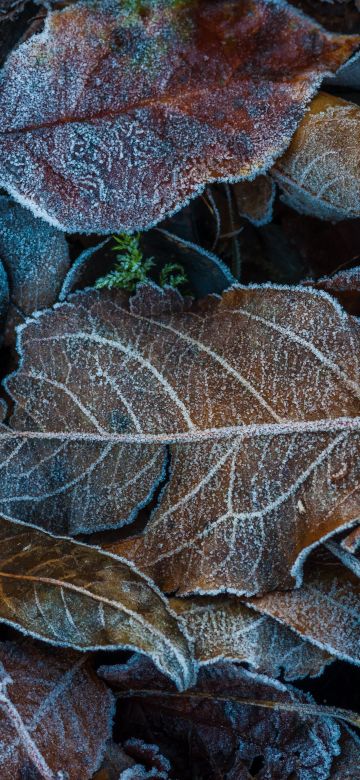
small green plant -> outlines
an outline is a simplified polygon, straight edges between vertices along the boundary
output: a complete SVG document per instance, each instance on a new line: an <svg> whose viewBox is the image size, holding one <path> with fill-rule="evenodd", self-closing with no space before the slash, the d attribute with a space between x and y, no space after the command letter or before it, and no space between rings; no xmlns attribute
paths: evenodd
<svg viewBox="0 0 360 780"><path fill-rule="evenodd" d="M98 289L106 288L109 289L115 288L122 289L132 292L136 289L137 284L148 281L150 269L155 265L153 257L148 258L144 258L139 242L140 238L140 234L138 233L131 236L124 234L113 236L116 245L111 248L117 253L116 261L113 269L106 275L98 279L94 285ZM183 266L178 263L168 263L161 270L159 276L159 285L162 287L166 285L174 287L179 287L187 282L187 278Z"/></svg>
<svg viewBox="0 0 360 780"><path fill-rule="evenodd" d="M115 246L111 249L117 253L117 257L114 269L107 274L96 281L95 286L97 289L106 288L110 289L114 288L118 288L133 292L139 282L143 282L147 280L149 271L154 264L152 257L145 259L139 245L140 234L138 233L131 236L124 234L114 236Z"/></svg>
<svg viewBox="0 0 360 780"><path fill-rule="evenodd" d="M185 273L182 265L178 263L167 263L162 269L159 276L159 284L162 288L166 285L173 287L178 287L185 284L187 281L187 277Z"/></svg>

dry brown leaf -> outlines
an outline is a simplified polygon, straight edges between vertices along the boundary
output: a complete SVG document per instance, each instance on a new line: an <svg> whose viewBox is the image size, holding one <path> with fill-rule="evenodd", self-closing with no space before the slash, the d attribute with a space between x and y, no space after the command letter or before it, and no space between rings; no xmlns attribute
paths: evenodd
<svg viewBox="0 0 360 780"><path fill-rule="evenodd" d="M268 169L287 146L323 76L337 69L360 44L357 36L337 36L326 32L287 3L274 0L226 0L222 2L145 2L141 5L110 0L83 0L59 12L48 13L44 31L13 52L6 61L0 85L0 183L38 215L70 232L81 231L98 233L149 227L202 191L206 182L247 179Z"/></svg>
<svg viewBox="0 0 360 780"><path fill-rule="evenodd" d="M7 642L0 643L0 780L18 780L35 775L43 780L87 780L90 775L100 764L106 743L111 733L111 726L114 709L113 696L94 674L84 655L61 652L27 641L21 643Z"/></svg>
<svg viewBox="0 0 360 780"><path fill-rule="evenodd" d="M358 316L360 315L360 267L357 267L340 271L332 276L323 277L316 281L305 281L304 285L310 285L317 289L325 291L332 295L338 300L348 313Z"/></svg>
<svg viewBox="0 0 360 780"><path fill-rule="evenodd" d="M311 103L310 110L305 116L295 134L287 151L276 163L272 170L272 174L282 190L284 202L301 213L327 220L339 220L360 217L360 163L359 144L355 142L360 136L360 107L354 104L321 92Z"/></svg>
<svg viewBox="0 0 360 780"><path fill-rule="evenodd" d="M345 537L341 542L342 547L349 552L353 553L358 551L360 544L360 525L357 526L348 534Z"/></svg>
<svg viewBox="0 0 360 780"><path fill-rule="evenodd" d="M275 195L275 185L270 176L265 175L261 175L256 177L253 181L246 181L233 184L232 188L238 213L249 220L253 224L257 226L266 224L272 220L273 203Z"/></svg>
<svg viewBox="0 0 360 780"><path fill-rule="evenodd" d="M255 593L301 582L303 561L309 549L324 537L355 521L359 515L360 388L359 383L360 325L325 294L308 288L256 287L233 289L183 313L179 294L145 286L128 304L126 296L118 292L84 292L71 297L71 301L30 321L21 331L21 367L6 383L16 405L10 428L4 426L0 434L2 471L0 507L4 515L55 530L76 533L129 523L163 477L168 481L142 538L120 544L118 550L137 561L165 591ZM170 450L170 476L163 470Z"/></svg>
<svg viewBox="0 0 360 780"><path fill-rule="evenodd" d="M184 771L188 761L193 772L210 780L247 780L256 763L262 767L263 777L273 780L324 780L328 778L333 756L337 754L340 730L331 717L315 717L305 710L311 701L310 697L265 676L252 674L236 664L224 663L203 667L200 671L197 686L179 697L170 689L167 682L146 659L134 658L126 665L100 667L99 674L119 690L119 713L128 730L135 730L146 741L159 740L163 751L166 744L179 763L174 766L175 777L187 776ZM267 707L256 706L255 701L266 701ZM285 711L281 707L289 707L295 711ZM301 711L301 716L296 710L297 706ZM279 705L280 710L271 709Z"/></svg>
<svg viewBox="0 0 360 780"><path fill-rule="evenodd" d="M80 650L107 649L136 649L151 656L156 664L182 688L190 684L193 677L193 665L188 641L175 615L170 609L166 600L153 584L127 563L93 547L62 538L57 538L31 528L0 518L0 620L15 626L24 632L57 645L66 645Z"/></svg>
<svg viewBox="0 0 360 780"><path fill-rule="evenodd" d="M170 763L160 752L156 744L148 744L136 738L130 738L121 746L112 741L107 748L100 770L91 778L94 780L169 780Z"/></svg>
<svg viewBox="0 0 360 780"><path fill-rule="evenodd" d="M280 621L314 644L339 658L360 665L360 638L359 613L360 581L354 574L338 564L319 564L306 571L303 584L300 589L285 592L277 591L252 599L248 603L255 609Z"/></svg>
<svg viewBox="0 0 360 780"><path fill-rule="evenodd" d="M277 678L283 670L284 680L291 680L309 675L314 676L321 674L325 665L334 660L329 654L305 641L285 626L267 616L258 614L241 603L238 599L226 597L214 598L197 597L192 599L170 599L170 605L182 619L187 632L194 642L196 659L202 665L216 662L220 660L230 660L248 663L254 670Z"/></svg>

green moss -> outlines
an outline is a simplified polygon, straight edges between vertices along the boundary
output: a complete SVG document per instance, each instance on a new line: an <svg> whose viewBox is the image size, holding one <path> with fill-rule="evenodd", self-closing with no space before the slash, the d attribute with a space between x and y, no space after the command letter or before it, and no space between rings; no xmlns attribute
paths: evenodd
<svg viewBox="0 0 360 780"><path fill-rule="evenodd" d="M134 292L138 283L150 281L149 272L155 265L153 256L145 259L139 245L140 233L130 236L124 233L114 237L115 244L111 249L117 253L116 261L113 269L106 275L98 279L95 284L96 289L111 289L115 288L125 290L129 292ZM177 263L169 263L164 266L160 272L158 282L160 286L166 286L179 287L187 282L187 278L182 265Z"/></svg>

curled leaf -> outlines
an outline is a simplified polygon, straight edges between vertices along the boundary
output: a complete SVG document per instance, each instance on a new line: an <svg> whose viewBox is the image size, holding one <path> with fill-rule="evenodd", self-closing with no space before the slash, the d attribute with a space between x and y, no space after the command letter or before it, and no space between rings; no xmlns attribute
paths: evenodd
<svg viewBox="0 0 360 780"><path fill-rule="evenodd" d="M10 522L2 517L0 523L1 556L0 565L0 619L17 627L24 632L58 645L66 645L81 650L122 648L139 650L151 656L156 664L182 688L192 683L193 671L189 644L175 616L171 611L165 599L149 580L145 578L126 562L92 547L65 539L48 535L32 528Z"/></svg>
<svg viewBox="0 0 360 780"><path fill-rule="evenodd" d="M324 93L319 95L312 101L309 113L305 116L295 134L287 151L276 163L272 170L272 174L282 190L284 203L302 213L328 220L339 220L360 217L360 164L359 145L353 142L360 135L360 108L354 104Z"/></svg>
<svg viewBox="0 0 360 780"><path fill-rule="evenodd" d="M357 552L359 548L360 544L360 526L356 526L350 533L345 536L340 545L346 550L352 553Z"/></svg>
<svg viewBox="0 0 360 780"><path fill-rule="evenodd" d="M13 780L33 776L33 772L43 780L58 780L65 777L69 780L87 780L91 772L99 766L107 740L111 733L111 723L114 709L113 698L110 692L95 675L84 655L56 651L28 641L19 643L9 642L0 643L0 771L2 780Z"/></svg>
<svg viewBox="0 0 360 780"><path fill-rule="evenodd" d="M356 267L349 269L340 271L330 277L323 277L314 282L305 282L305 284L310 284L317 289L324 290L334 296L350 314L360 316L360 268Z"/></svg>
<svg viewBox="0 0 360 780"><path fill-rule="evenodd" d="M136 729L143 739L150 740L156 735L163 748L168 744L177 748L178 764L174 768L176 776L186 777L187 761L193 771L197 768L199 775L214 780L219 777L229 780L247 778L252 767L260 764L264 776L276 780L290 780L294 775L301 780L324 780L328 778L333 756L338 752L339 729L327 712L315 715L317 708L311 705L310 697L269 678L251 673L234 664L222 663L201 668L196 686L180 696L168 688L166 682L147 661L133 659L126 665L101 667L99 674L119 690L120 713L129 730Z"/></svg>
<svg viewBox="0 0 360 780"><path fill-rule="evenodd" d="M287 4L267 0L225 1L220 4L205 0L199 3L162 1L146 2L142 6L110 0L82 0L60 12L48 13L45 29L8 57L0 83L0 182L24 204L56 226L71 231L97 232L126 231L148 227L178 208L202 190L207 181L250 178L270 167L287 145L323 75L337 69L358 46L358 37L331 35Z"/></svg>

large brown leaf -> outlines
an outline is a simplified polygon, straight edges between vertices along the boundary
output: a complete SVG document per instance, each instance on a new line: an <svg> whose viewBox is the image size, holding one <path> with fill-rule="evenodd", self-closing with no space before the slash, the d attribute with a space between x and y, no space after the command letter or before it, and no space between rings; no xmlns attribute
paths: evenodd
<svg viewBox="0 0 360 780"><path fill-rule="evenodd" d="M135 730L144 740L159 740L162 752L176 756L178 764L174 767L174 776L188 779L196 774L209 780L248 780L254 776L256 764L262 766L258 776L275 780L324 780L328 778L333 756L337 754L340 730L331 718L316 718L304 712L300 718L297 712L276 711L246 704L244 700L273 702L289 706L311 702L311 698L267 677L250 673L235 664L221 663L201 669L196 687L179 696L170 690L167 682L146 659L134 658L126 665L100 667L99 674L121 691L119 715L128 730ZM189 764L192 773L187 772Z"/></svg>
<svg viewBox="0 0 360 780"><path fill-rule="evenodd" d="M360 581L354 574L338 564L317 564L315 568L310 568L306 571L302 588L286 592L277 591L252 599L250 603L255 609L280 621L314 644L338 657L360 665L360 634L359 617L360 595Z"/></svg>
<svg viewBox="0 0 360 780"><path fill-rule="evenodd" d="M111 733L111 723L114 707L112 694L96 677L84 656L56 651L27 641L16 644L12 642L0 643L0 770L1 780L21 780L27 777L36 777L45 780L88 780L90 775L100 764L107 739Z"/></svg>
<svg viewBox="0 0 360 780"><path fill-rule="evenodd" d="M360 444L359 323L347 316L329 296L309 289L268 287L236 288L189 311L181 311L180 295L145 286L128 304L125 294L85 292L29 322L21 332L21 368L6 384L16 404L11 429L2 427L2 480L0 486L0 509L9 517L72 533L119 525L132 519L163 476L168 481L143 536L118 546L122 553L135 559L165 590L185 593L231 591L248 594L301 582L302 563L308 549L325 536L354 521L359 517L359 450ZM170 452L170 477L164 472L167 444Z"/></svg>
<svg viewBox="0 0 360 780"><path fill-rule="evenodd" d="M53 537L37 530L0 518L0 619L19 628L24 632L58 645L68 645L80 650L103 649L136 649L150 655L161 670L172 677L181 689L192 682L193 668L189 644L179 623L162 594L151 583L126 562L92 547L66 539Z"/></svg>
<svg viewBox="0 0 360 780"><path fill-rule="evenodd" d="M332 656L296 635L294 631L265 615L260 615L246 606L239 599L227 597L200 597L189 599L171 599L170 604L182 619L188 634L194 639L196 660L202 665L228 659L247 663L256 671L277 677L283 672L285 680L291 680L309 675L316 676L322 672L325 665L334 660Z"/></svg>
<svg viewBox="0 0 360 780"><path fill-rule="evenodd" d="M249 178L270 167L276 158L284 151L323 75L337 69L358 45L359 38L331 35L286 4L268 0L225 0L221 3L162 0L119 4L118 0L85 1L48 15L44 32L36 36L12 54L5 65L0 88L0 182L23 203L55 225L70 231L104 232L145 227L169 213L201 191L207 181Z"/></svg>

